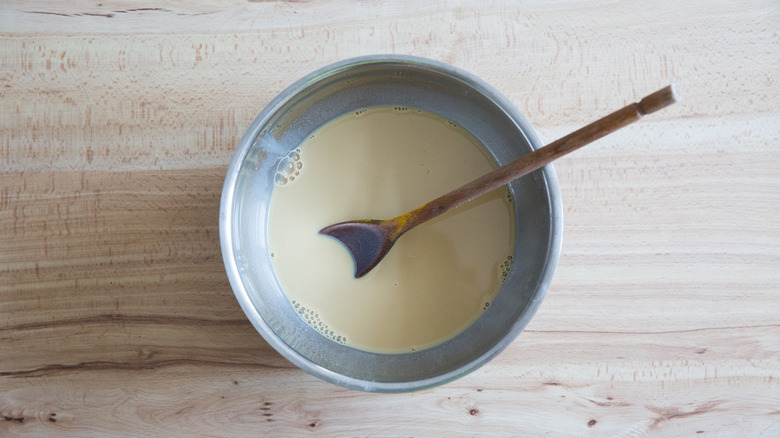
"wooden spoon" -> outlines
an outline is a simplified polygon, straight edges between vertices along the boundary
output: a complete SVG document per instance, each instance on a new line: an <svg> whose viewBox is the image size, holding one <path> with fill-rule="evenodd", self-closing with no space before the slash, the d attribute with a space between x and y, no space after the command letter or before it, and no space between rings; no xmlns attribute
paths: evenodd
<svg viewBox="0 0 780 438"><path fill-rule="evenodd" d="M388 252L400 236L417 226L464 203L500 187L598 139L638 120L644 115L652 113L678 101L673 85L670 85L645 97L637 103L632 103L574 132L474 180L411 211L393 219L385 220L359 220L343 222L328 226L320 230L321 234L331 236L341 241L353 256L356 268L355 278L360 278L376 266Z"/></svg>

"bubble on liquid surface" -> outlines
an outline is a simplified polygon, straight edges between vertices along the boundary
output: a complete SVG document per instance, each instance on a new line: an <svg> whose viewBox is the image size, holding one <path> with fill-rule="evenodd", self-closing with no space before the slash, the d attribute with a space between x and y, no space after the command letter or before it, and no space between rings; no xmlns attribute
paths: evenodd
<svg viewBox="0 0 780 438"><path fill-rule="evenodd" d="M499 270L498 274L500 283L503 284L505 283L511 273L513 261L513 256L509 255L498 266ZM482 305L482 310L485 311L490 307L491 303L487 301Z"/></svg>
<svg viewBox="0 0 780 438"><path fill-rule="evenodd" d="M499 271L500 280L502 284L506 281L511 271L513 262L513 256L509 255L501 264L499 267L500 273Z"/></svg>
<svg viewBox="0 0 780 438"><path fill-rule="evenodd" d="M347 343L347 337L337 333L321 320L318 312L306 307L297 301L293 300L291 303L298 316L311 327L324 336L334 341L344 345Z"/></svg>
<svg viewBox="0 0 780 438"><path fill-rule="evenodd" d="M301 149L299 148L289 152L289 153L278 162L276 173L274 179L275 184L279 186L283 186L294 181L296 177L300 175L303 167L303 163L301 159Z"/></svg>

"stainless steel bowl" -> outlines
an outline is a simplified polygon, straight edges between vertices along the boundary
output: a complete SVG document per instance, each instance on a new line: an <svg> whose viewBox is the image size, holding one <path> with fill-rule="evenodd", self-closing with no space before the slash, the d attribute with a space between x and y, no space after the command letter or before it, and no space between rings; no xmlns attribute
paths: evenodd
<svg viewBox="0 0 780 438"><path fill-rule="evenodd" d="M367 107L399 105L427 110L454 122L471 133L484 144L497 163L504 164L542 145L530 125L511 103L479 78L454 67L435 61L410 56L381 55L350 59L324 67L297 81L268 104L251 125L241 141L228 169L221 200L220 219L221 246L227 273L236 297L250 321L270 345L298 367L322 379L348 388L378 392L399 392L423 389L451 381L480 367L508 346L532 318L547 291L559 256L562 225L562 211L555 171L549 165L510 184L516 220L514 262L510 275L489 308L465 331L440 345L421 351L399 354L378 354L355 349L325 338L297 316L277 281L268 250L267 217L277 163L319 127L338 116Z"/></svg>

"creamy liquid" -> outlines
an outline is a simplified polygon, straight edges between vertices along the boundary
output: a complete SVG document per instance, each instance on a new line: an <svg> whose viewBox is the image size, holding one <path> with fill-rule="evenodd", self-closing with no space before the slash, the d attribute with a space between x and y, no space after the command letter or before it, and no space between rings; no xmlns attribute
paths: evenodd
<svg viewBox="0 0 780 438"><path fill-rule="evenodd" d="M432 347L457 335L475 321L489 306L511 267L514 237L511 197L507 190L498 190L457 208L404 234L375 269L359 279L354 279L354 262L346 248L336 239L317 233L325 226L350 219L387 219L403 214L495 168L495 164L475 138L451 122L427 112L403 107L379 107L350 113L324 125L280 163L269 210L269 246L277 278L298 314L320 333L336 341L363 350L384 353L403 353Z"/></svg>

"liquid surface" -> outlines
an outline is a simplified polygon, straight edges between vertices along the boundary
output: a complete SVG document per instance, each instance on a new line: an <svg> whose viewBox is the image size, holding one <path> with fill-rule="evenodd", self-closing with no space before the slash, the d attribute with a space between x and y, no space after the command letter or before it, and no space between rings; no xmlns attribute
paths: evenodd
<svg viewBox="0 0 780 438"><path fill-rule="evenodd" d="M476 139L453 123L425 111L401 107L384 107L361 110L341 117L325 125L279 163L269 211L269 246L277 279L299 315L323 335L354 348L381 353L403 353L432 347L457 335L475 321L490 304L511 267L514 240L511 201L508 191L499 189L413 229L399 239L379 265L359 280L354 278L354 263L347 249L336 239L317 233L325 226L351 219L387 219L403 214L492 170L496 166Z"/></svg>

